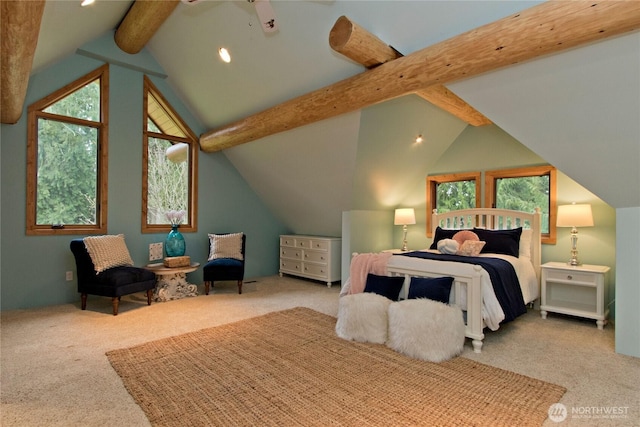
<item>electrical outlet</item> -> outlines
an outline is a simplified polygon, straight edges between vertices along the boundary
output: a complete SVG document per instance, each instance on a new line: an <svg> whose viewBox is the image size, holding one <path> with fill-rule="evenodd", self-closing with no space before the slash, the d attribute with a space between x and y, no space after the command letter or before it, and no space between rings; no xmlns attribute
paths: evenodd
<svg viewBox="0 0 640 427"><path fill-rule="evenodd" d="M149 245L149 261L153 261L163 259L163 243L161 242L159 243L153 243Z"/></svg>
<svg viewBox="0 0 640 427"><path fill-rule="evenodd" d="M67 281L72 281L73 279L73 272L71 271L66 271L66 276L65 274L66 280Z"/></svg>

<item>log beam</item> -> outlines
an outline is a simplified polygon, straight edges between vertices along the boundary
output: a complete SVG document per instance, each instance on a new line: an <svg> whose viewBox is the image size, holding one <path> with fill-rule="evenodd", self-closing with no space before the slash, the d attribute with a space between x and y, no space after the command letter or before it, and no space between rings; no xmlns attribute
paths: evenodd
<svg viewBox="0 0 640 427"><path fill-rule="evenodd" d="M16 124L22 115L31 69L39 35L40 27L45 5L45 0L35 0L33 1L0 1L0 38L1 42L0 65L0 122L6 124Z"/></svg>
<svg viewBox="0 0 640 427"><path fill-rule="evenodd" d="M332 28L329 35L329 43L332 49L369 69L374 68L384 63L404 56L395 49L345 16L340 16ZM416 92L417 95L445 111L474 126L491 125L491 121L443 85L438 84Z"/></svg>
<svg viewBox="0 0 640 427"><path fill-rule="evenodd" d="M483 126L493 123L485 116L443 85L433 85L418 91L417 90L416 94L436 106L446 111L473 126Z"/></svg>
<svg viewBox="0 0 640 427"><path fill-rule="evenodd" d="M142 49L179 4L180 0L136 0L133 4L116 30L114 38L118 47L125 52L131 54L138 54Z"/></svg>
<svg viewBox="0 0 640 427"><path fill-rule="evenodd" d="M206 152L218 151L277 133L357 110L394 98L418 91L435 84L444 84L585 44L635 30L640 29L640 1L604 1L549 1L389 62L360 74L293 99L246 118L202 134L200 138L201 149Z"/></svg>

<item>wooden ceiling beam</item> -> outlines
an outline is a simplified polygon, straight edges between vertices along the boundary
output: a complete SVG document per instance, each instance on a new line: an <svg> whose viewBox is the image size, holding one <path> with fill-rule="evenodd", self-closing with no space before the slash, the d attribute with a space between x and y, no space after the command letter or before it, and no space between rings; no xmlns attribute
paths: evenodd
<svg viewBox="0 0 640 427"><path fill-rule="evenodd" d="M340 16L329 33L329 45L336 51L369 69L374 68L386 62L400 58L403 54L345 16ZM436 106L473 126L481 126L491 124L491 121L443 85L437 84L414 93Z"/></svg>
<svg viewBox="0 0 640 427"><path fill-rule="evenodd" d="M141 51L151 38L179 4L180 0L136 0L131 7L118 27L115 33L115 42L120 49L129 54L136 54Z"/></svg>
<svg viewBox="0 0 640 427"><path fill-rule="evenodd" d="M40 27L45 5L45 0L35 0L33 1L0 1L0 38L1 42L0 65L0 122L6 124L16 124L22 115L29 79L39 35Z"/></svg>
<svg viewBox="0 0 640 427"><path fill-rule="evenodd" d="M640 28L640 2L630 1L601 0L597 1L549 1L394 60L352 77L290 100L251 116L202 134L200 138L201 149L206 152L217 151L325 119L361 109L384 101L415 92L436 84L444 84L592 42Z"/></svg>

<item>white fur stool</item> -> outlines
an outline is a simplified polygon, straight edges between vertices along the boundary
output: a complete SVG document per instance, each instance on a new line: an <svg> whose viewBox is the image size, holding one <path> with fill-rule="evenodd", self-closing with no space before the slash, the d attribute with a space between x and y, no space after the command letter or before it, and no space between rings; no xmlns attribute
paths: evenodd
<svg viewBox="0 0 640 427"><path fill-rule="evenodd" d="M338 316L335 329L338 336L343 339L361 342L367 342L380 344L384 344L387 339L388 319L388 308L392 301L385 297L374 293L364 292L355 294L342 296L339 301Z"/></svg>
<svg viewBox="0 0 640 427"><path fill-rule="evenodd" d="M461 309L456 306L452 306L436 301L424 298L419 298L390 303L388 310L388 337L386 345L394 350L413 358L434 362L440 362L451 358L461 353L464 345L465 335L465 326Z"/></svg>

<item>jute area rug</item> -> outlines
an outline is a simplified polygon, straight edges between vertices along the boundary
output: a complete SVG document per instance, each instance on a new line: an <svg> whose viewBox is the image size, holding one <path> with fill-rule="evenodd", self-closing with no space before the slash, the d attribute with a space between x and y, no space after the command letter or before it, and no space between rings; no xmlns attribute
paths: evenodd
<svg viewBox="0 0 640 427"><path fill-rule="evenodd" d="M411 359L382 345L354 343L340 339L334 333L336 318L305 308L294 308L224 325L108 352L108 358L129 392L154 426L488 426L540 426L545 419L550 405L559 401L566 390L562 387L459 357L439 364Z"/></svg>

